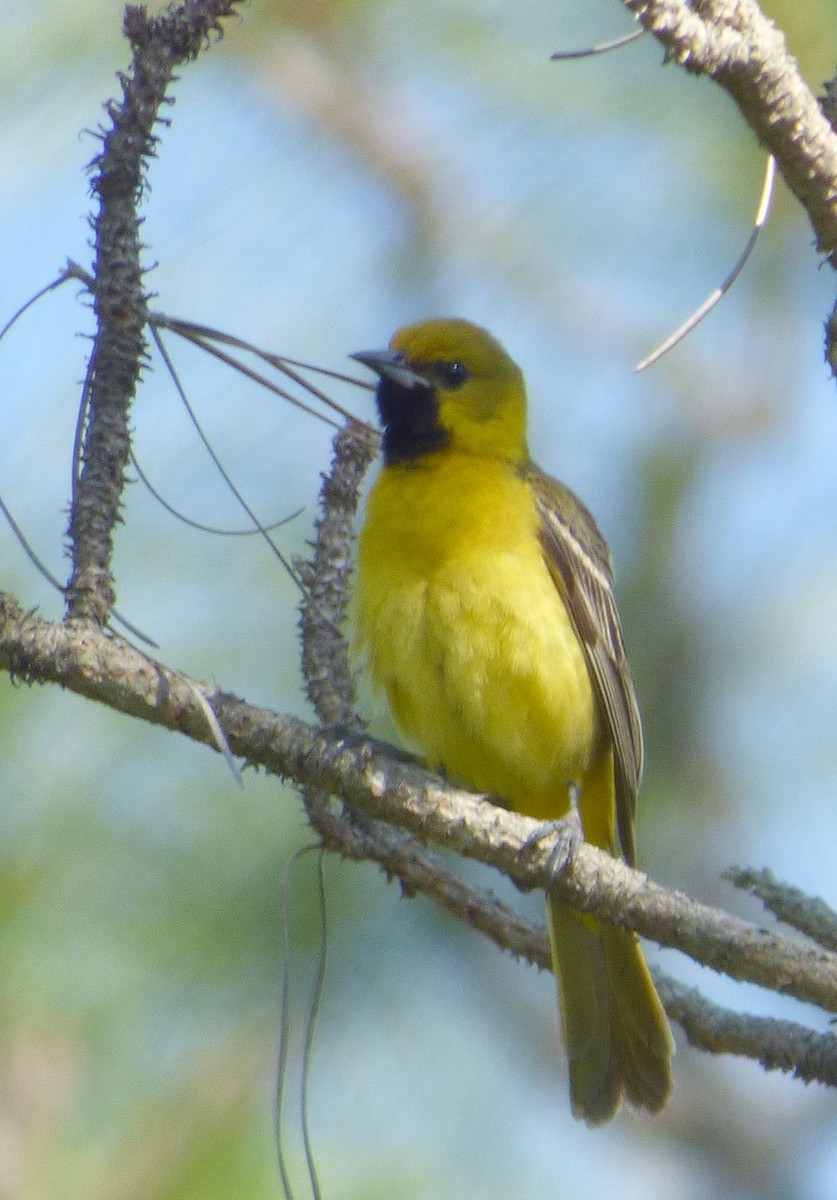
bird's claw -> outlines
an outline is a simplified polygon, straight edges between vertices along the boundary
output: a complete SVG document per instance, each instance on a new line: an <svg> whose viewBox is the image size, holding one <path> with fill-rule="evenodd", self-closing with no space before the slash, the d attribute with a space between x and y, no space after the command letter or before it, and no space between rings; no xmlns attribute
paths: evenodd
<svg viewBox="0 0 837 1200"><path fill-rule="evenodd" d="M564 817L542 823L526 840L518 853L518 858L524 863L529 862L540 849L543 842L553 840L545 867L550 884L557 882L568 870L583 839L583 833L578 813L574 808Z"/></svg>
<svg viewBox="0 0 837 1200"><path fill-rule="evenodd" d="M363 727L350 721L329 724L321 727L321 732L328 740L334 751L340 751L346 749L360 749L368 758L377 750L398 762L410 765L423 765L423 760L408 751L370 736Z"/></svg>

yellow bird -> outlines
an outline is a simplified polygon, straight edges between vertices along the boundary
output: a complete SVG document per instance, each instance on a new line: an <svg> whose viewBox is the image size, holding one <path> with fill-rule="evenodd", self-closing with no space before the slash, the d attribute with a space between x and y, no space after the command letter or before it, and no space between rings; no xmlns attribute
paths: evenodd
<svg viewBox="0 0 837 1200"><path fill-rule="evenodd" d="M383 428L383 468L371 492L359 543L354 608L354 644L403 734L420 748L430 764L464 787L495 794L516 811L544 820L566 816L575 797L586 840L633 865L635 804L642 770L643 746L639 714L614 599L610 553L590 513L569 489L541 472L529 457L526 435L526 393L522 372L492 335L465 320L441 319L413 324L395 333L388 350L353 355L378 374L377 404ZM569 1066L572 1113L592 1126L611 1119L624 1099L654 1113L662 1108L671 1091L672 1035L636 936L548 897L547 912Z"/></svg>

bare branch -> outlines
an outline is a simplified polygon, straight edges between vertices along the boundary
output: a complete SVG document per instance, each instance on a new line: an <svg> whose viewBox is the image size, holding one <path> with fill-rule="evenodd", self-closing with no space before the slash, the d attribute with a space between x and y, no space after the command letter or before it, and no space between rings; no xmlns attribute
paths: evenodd
<svg viewBox="0 0 837 1200"><path fill-rule="evenodd" d="M837 1011L837 955L803 946L791 938L767 932L648 881L646 877L591 846L582 844L560 880L552 880L549 837L534 852L521 856L539 825L531 819L496 807L483 798L449 787L418 765L403 762L391 749L366 738L350 745L297 719L254 707L161 665L119 638L90 626L55 626L21 610L12 598L0 593L0 667L25 680L55 682L126 713L175 730L203 744L216 745L195 689L210 703L234 753L291 781L341 798L353 810L408 829L424 840L433 841L494 866L524 888L553 888L573 906L684 952L696 960L733 976Z"/></svg>
<svg viewBox="0 0 837 1200"><path fill-rule="evenodd" d="M489 894L464 884L413 838L394 827L408 795L412 822L426 834L509 872L522 887L539 887L548 882L548 847L523 859L519 853L537 823L445 786L431 774L393 759L390 751L369 741L348 749L299 720L255 708L156 663L119 638L92 627L52 625L24 612L8 597L0 594L0 665L20 678L52 680L116 709L161 724L217 749L202 701L210 703L235 753L309 789L320 808L314 821L328 847L350 858L371 859L401 879L405 892L422 892L512 953L545 967L549 963L545 935ZM837 1006L837 956L804 949L790 939L768 933L660 888L593 847L583 845L560 885L572 901L617 923L631 924L717 968L833 1008ZM744 1054L807 1079L837 1083L835 1039L792 1024L728 1013L658 973L663 998L671 1017L682 1023L691 1042L706 1049ZM352 811L340 816L323 798L331 792L344 796ZM362 815L371 810L385 815L386 824Z"/></svg>
<svg viewBox="0 0 837 1200"><path fill-rule="evenodd" d="M476 889L449 870L410 835L379 822L369 821L361 829L355 820L325 807L312 818L327 848L353 860L377 862L388 875L398 877L405 895L424 894L455 917L490 938L499 948L548 971L552 964L546 929L531 923L488 891ZM652 972L668 1016L679 1024L691 1046L712 1053L730 1053L756 1060L769 1070L779 1069L803 1080L837 1086L837 1036L830 1032L819 1033L798 1023L733 1012L712 1003L697 990L685 986L657 968Z"/></svg>
<svg viewBox="0 0 837 1200"><path fill-rule="evenodd" d="M74 493L69 531L73 566L68 591L70 616L106 624L116 595L110 565L126 467L130 455L129 410L146 352L147 299L142 284L139 200L143 191L145 163L154 154L157 140L153 131L177 65L194 58L212 32L220 33L219 19L230 14L238 0L191 0L150 18L142 7L127 6L123 28L133 50L129 74L120 74L122 100L105 106L110 127L102 133L102 150L91 165L93 172L91 189L100 206L92 221L95 249L93 304L98 326L91 354L90 388L85 390L85 408L80 417L84 432L80 464L75 468Z"/></svg>
<svg viewBox="0 0 837 1200"><path fill-rule="evenodd" d="M724 877L740 889L747 890L762 900L766 908L782 921L803 933L828 950L837 953L837 914L822 899L811 897L796 888L781 882L767 869L760 871L737 867L733 867L724 872Z"/></svg>
<svg viewBox="0 0 837 1200"><path fill-rule="evenodd" d="M763 13L754 0L621 0L624 4L665 47L667 56L694 73L711 77L731 95L748 124L777 161L785 181L806 209L816 235L818 248L837 266L837 136L788 50L782 33Z"/></svg>
<svg viewBox="0 0 837 1200"><path fill-rule="evenodd" d="M819 1081L833 1087L837 1086L837 1035L831 1032L820 1033L791 1021L735 1013L712 1003L695 989L690 989L655 970L654 975L666 1011L683 1029L691 1045L714 1054L731 1053L755 1059L767 1070L779 1069L807 1082Z"/></svg>
<svg viewBox="0 0 837 1200"><path fill-rule="evenodd" d="M357 508L360 484L377 450L377 436L365 426L353 421L338 434L334 443L334 457L331 470L323 479L320 498L322 515L317 520L314 554L310 563L299 562L295 564L305 588L301 609L300 625L303 651L302 666L309 697L320 720L327 725L355 721L353 680L341 631L345 621L352 564L352 524Z"/></svg>

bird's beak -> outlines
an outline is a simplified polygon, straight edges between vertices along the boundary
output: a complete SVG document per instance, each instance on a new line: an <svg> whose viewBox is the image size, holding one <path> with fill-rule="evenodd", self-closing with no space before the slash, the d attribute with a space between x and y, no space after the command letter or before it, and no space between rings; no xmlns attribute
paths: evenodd
<svg viewBox="0 0 837 1200"><path fill-rule="evenodd" d="M376 351L363 351L354 353L349 356L377 373L383 379L389 380L403 388L428 387L428 381L407 364L402 352L387 349Z"/></svg>

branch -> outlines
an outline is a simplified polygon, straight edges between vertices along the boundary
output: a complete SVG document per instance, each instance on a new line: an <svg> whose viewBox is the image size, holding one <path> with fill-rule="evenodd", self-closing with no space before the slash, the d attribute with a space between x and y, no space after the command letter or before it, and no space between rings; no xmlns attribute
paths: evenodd
<svg viewBox="0 0 837 1200"><path fill-rule="evenodd" d="M451 788L420 767L400 762L390 749L367 739L349 747L299 719L256 708L156 663L120 638L92 626L51 624L21 610L12 598L0 592L0 666L26 682L54 682L124 713L162 725L216 749L215 736L202 705L211 704L235 753L306 789L316 825L328 846L349 858L377 861L386 871L399 877L406 893L422 892L514 954L543 967L550 961L544 931L528 923L489 893L471 887L455 876L398 824L505 871L524 889L550 884L548 838L535 852L520 854L538 823ZM736 978L750 980L832 1009L837 1008L837 957L760 929L661 888L592 846L582 845L557 887L574 905L646 934ZM817 1034L798 1025L729 1013L657 972L664 1004L696 1046L739 1053L806 1078L837 1084L837 1041L833 1034ZM339 795L349 807L342 815L322 797Z"/></svg>
<svg viewBox="0 0 837 1200"><path fill-rule="evenodd" d="M818 248L837 268L837 135L803 77L794 58L788 53L783 33L765 16L754 0L625 0L621 1L664 46L667 58L675 60L691 72L710 77L728 92L763 145L774 155L785 181L806 209L816 235Z"/></svg>
<svg viewBox="0 0 837 1200"><path fill-rule="evenodd" d="M821 898L812 898L798 889L781 882L769 870L755 871L751 869L733 867L724 872L724 876L737 888L749 891L763 902L764 906L780 920L790 925L830 951L837 952L837 914Z"/></svg>
<svg viewBox="0 0 837 1200"><path fill-rule="evenodd" d="M358 723L354 711L354 680L341 631L346 622L349 585L352 569L353 522L357 511L360 485L377 451L378 439L367 427L353 421L336 435L331 470L322 479L314 552L311 562L297 561L295 565L305 589L301 605L302 669L310 702L323 725Z"/></svg>
<svg viewBox="0 0 837 1200"><path fill-rule="evenodd" d="M201 700L211 705L234 753L294 783L340 797L351 810L407 829L424 841L431 841L491 865L525 889L550 887L575 907L674 948L719 971L837 1011L837 955L804 945L693 901L680 892L665 889L598 849L583 843L558 881L553 880L550 865L551 838L547 837L531 850L531 838L541 827L531 819L500 808L479 797L445 785L441 779L370 739L355 739L347 746L337 736L292 717L257 708L157 663L120 638L91 626L56 626L22 610L10 596L0 593L0 667L27 681L54 682L115 709L165 727L215 748L215 737Z"/></svg>
<svg viewBox="0 0 837 1200"><path fill-rule="evenodd" d="M487 936L501 949L544 969L551 969L551 954L545 928L531 924L491 893L474 888L447 869L410 835L376 821L361 830L355 820L326 809L311 816L327 848L355 861L376 861L388 875L398 877L405 895L424 894L455 917ZM657 968L652 970L667 1015L681 1026L691 1046L716 1054L729 1053L753 1059L769 1070L779 1069L807 1082L817 1081L837 1088L837 1036L830 1032L819 1033L798 1023L733 1012L712 1003L696 989L687 988Z"/></svg>
<svg viewBox="0 0 837 1200"><path fill-rule="evenodd" d="M189 0L156 17L148 17L143 7L127 6L123 28L132 48L132 62L128 74L119 74L123 100L105 105L110 126L102 135L102 152L93 160L91 189L100 206L91 221L95 247L93 305L97 323L80 416L81 468L75 481L69 532L73 567L68 590L70 617L107 623L116 594L110 564L130 448L129 411L146 352L147 297L142 285L139 203L145 184L144 169L158 142L153 131L177 65L195 58L211 33L220 33L219 19L230 14L238 0Z"/></svg>
<svg viewBox="0 0 837 1200"><path fill-rule="evenodd" d="M820 1033L794 1022L736 1013L716 1005L701 995L697 989L690 989L657 971L653 971L662 1001L669 1016L680 1024L690 1044L713 1054L732 1053L757 1060L767 1070L781 1070L807 1082L817 1081L837 1088L837 1035L831 1032Z"/></svg>

